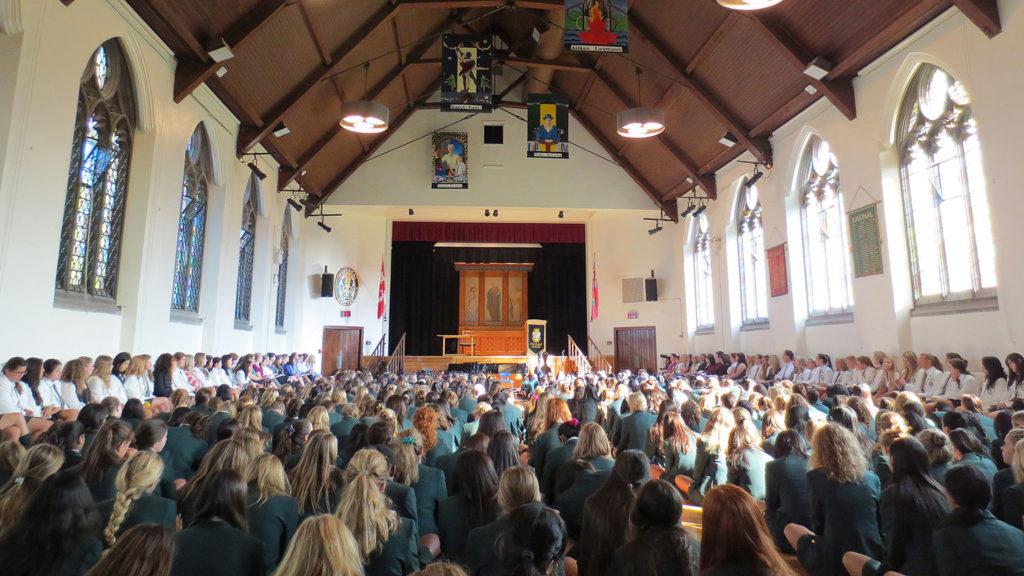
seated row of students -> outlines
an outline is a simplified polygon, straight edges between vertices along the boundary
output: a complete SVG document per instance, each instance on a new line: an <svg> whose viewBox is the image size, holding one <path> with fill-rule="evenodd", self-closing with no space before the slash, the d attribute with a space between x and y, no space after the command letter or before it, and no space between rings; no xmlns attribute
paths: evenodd
<svg viewBox="0 0 1024 576"><path fill-rule="evenodd" d="M37 499L55 497L46 487L61 480L64 491L85 490L78 515L100 518L53 543L46 562L25 559L12 574L82 573L134 526L153 522L171 528L182 518L170 569L176 574L262 574L297 569L286 560L300 526L329 514L353 535L353 573L406 575L441 558L463 564L475 575L544 569L597 576L609 574L790 573L779 551L794 551L812 574L843 574L843 555L852 551L913 575L917 561L935 555L933 540L943 528L928 523L929 532L899 532L886 522L910 516L890 513L882 496L903 485L908 460L940 485L962 466L978 470L1000 518L1022 520L1024 434L999 425L990 434L972 411L938 410L929 418L919 397L907 391L876 405L868 387L830 386L823 398L813 387L787 382L770 387L699 378L662 383L648 375L582 376L539 391L526 419L500 386L478 387L476 378L447 373L418 381L351 373L310 382L249 384L248 388L175 392L174 411L147 418L137 398L122 407L116 397L83 407L75 421L61 421L40 435L26 453L16 441L0 444L0 473L10 475L0 490L0 558L23 553L25 533L40 539ZM991 569L1024 565L1020 549L1024 533L995 518L983 525L960 522L958 538L979 537L1002 548L978 548L967 562L934 565L939 574L961 574L959 564ZM683 501L704 505L700 545L678 525ZM516 512L531 509L530 523L548 531L547 549L517 527ZM1024 427L1024 416L1000 412L997 419ZM519 454L525 442L531 469L520 466ZM992 454L1010 468L997 473Z"/></svg>

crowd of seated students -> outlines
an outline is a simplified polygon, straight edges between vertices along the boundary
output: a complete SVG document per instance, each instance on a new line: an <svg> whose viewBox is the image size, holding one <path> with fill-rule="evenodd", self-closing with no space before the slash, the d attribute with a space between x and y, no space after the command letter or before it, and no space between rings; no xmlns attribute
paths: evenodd
<svg viewBox="0 0 1024 576"><path fill-rule="evenodd" d="M1024 405L1020 375L1024 357L984 358L982 375L972 376L962 357L903 354L900 371L883 353L836 362L822 354L809 363L786 351L781 357L742 354L681 357L668 372L529 376L529 397L516 397L498 382L460 373L401 375L345 371L320 377L304 358L179 355L102 357L67 361L10 358L0 374L0 429L0 573L11 576L149 574L155 576L264 575L581 576L933 574L1024 574ZM700 507L699 522L683 522L685 505Z"/></svg>

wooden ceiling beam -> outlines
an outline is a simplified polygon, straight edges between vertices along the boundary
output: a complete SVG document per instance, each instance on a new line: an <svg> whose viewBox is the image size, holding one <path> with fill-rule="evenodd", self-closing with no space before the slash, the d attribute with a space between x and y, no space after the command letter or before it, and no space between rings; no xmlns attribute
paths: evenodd
<svg viewBox="0 0 1024 576"><path fill-rule="evenodd" d="M319 66L294 89L281 99L268 116L257 125L245 125L240 128L236 149L238 155L244 154L266 138L270 133L284 118L291 111L302 101L305 96L315 90L334 70L334 65L340 62L366 42L369 37L394 17L401 3L386 3L366 20L331 56L334 64Z"/></svg>
<svg viewBox="0 0 1024 576"><path fill-rule="evenodd" d="M313 23L306 5L305 0L297 0L301 15L310 38L315 46L323 64L328 65L332 64L331 55L324 43L321 35L317 32Z"/></svg>
<svg viewBox="0 0 1024 576"><path fill-rule="evenodd" d="M289 0L266 0L233 25L224 33L223 37L232 50L240 48L261 29L288 4ZM221 64L211 60L204 53L202 58L185 59L179 60L175 72L173 95L174 102L180 103L197 88L211 77Z"/></svg>
<svg viewBox="0 0 1024 576"><path fill-rule="evenodd" d="M190 32L184 22L175 13L166 11L166 4L157 0L126 0L129 5L170 48L178 59L197 58L203 60L208 58L207 53Z"/></svg>
<svg viewBox="0 0 1024 576"><path fill-rule="evenodd" d="M691 75L700 65L707 56L715 48L737 20L736 12L730 9L722 21L707 40L702 44L686 66L684 70L687 75Z"/></svg>
<svg viewBox="0 0 1024 576"><path fill-rule="evenodd" d="M550 61L533 58L524 58L511 56L495 57L495 60L499 63L511 66L521 66L531 68L539 68L552 69L558 71L585 73L591 72L593 67L572 60L564 59Z"/></svg>
<svg viewBox="0 0 1024 576"><path fill-rule="evenodd" d="M992 38L1001 33L1002 30L997 0L953 0L954 5L984 33L988 38Z"/></svg>
<svg viewBox="0 0 1024 576"><path fill-rule="evenodd" d="M949 7L949 0L920 0L916 2L908 2L909 6L903 13L889 20L888 24L873 36L865 41L860 43L853 52L834 65L832 70L826 78L846 77L855 75L861 69L904 38L934 18Z"/></svg>
<svg viewBox="0 0 1024 576"><path fill-rule="evenodd" d="M495 99L496 105L503 105L503 101L506 96L523 83L527 78L527 73L521 73L518 78L514 81L507 87L499 93Z"/></svg>
<svg viewBox="0 0 1024 576"><path fill-rule="evenodd" d="M776 46L793 66L798 69L801 74L816 56L803 46L780 24L765 14L754 13L750 15L751 20L755 23ZM834 106L850 120L856 119L856 108L854 92L851 79L830 79L816 80L810 76L806 76L807 83L812 85L826 97Z"/></svg>
<svg viewBox="0 0 1024 576"><path fill-rule="evenodd" d="M654 138L660 143L673 155L683 168L705 191L711 197L717 197L717 190L714 175L701 174L695 162L677 145L665 135ZM619 100L628 108L638 107L638 103L611 79L608 74L602 70L594 70L594 74L603 85Z"/></svg>
<svg viewBox="0 0 1024 576"><path fill-rule="evenodd" d="M770 142L767 138L752 138L747 129L742 126L739 121L705 85L687 72L686 68L674 57L667 43L657 35L643 19L634 12L630 14L630 26L635 30L650 44L654 51L673 67L678 75L678 81L682 82L719 122L724 125L727 131L735 137L740 144L752 154L757 161L770 164L772 160L772 150Z"/></svg>
<svg viewBox="0 0 1024 576"><path fill-rule="evenodd" d="M402 0L403 4L411 8L450 8L487 8L510 7L545 10L564 8L564 0Z"/></svg>
<svg viewBox="0 0 1024 576"><path fill-rule="evenodd" d="M62 4L63 4L66 6L70 6L76 1L74 0L61 0Z"/></svg>

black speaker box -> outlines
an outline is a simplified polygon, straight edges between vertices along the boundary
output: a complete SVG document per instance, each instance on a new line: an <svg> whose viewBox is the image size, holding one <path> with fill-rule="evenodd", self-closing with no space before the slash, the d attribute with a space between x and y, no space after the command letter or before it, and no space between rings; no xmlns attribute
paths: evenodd
<svg viewBox="0 0 1024 576"><path fill-rule="evenodd" d="M320 296L323 298L328 298L334 296L334 274L328 273L321 274L321 287Z"/></svg>
<svg viewBox="0 0 1024 576"><path fill-rule="evenodd" d="M658 293L657 278L644 278L645 288L645 300L649 302L658 301Z"/></svg>

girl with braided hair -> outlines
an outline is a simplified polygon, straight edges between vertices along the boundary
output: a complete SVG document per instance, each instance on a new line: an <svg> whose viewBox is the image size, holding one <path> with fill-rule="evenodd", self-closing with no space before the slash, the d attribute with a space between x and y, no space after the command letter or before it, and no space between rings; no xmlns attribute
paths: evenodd
<svg viewBox="0 0 1024 576"><path fill-rule="evenodd" d="M174 528L176 523L177 507L175 501L154 495L154 490L162 478L164 467L161 458L155 453L143 450L133 455L118 472L116 480L117 494L114 499L101 502L96 504L102 516L109 519L104 530L103 538L108 546L113 546L120 534L133 527L145 523L152 523Z"/></svg>
<svg viewBox="0 0 1024 576"><path fill-rule="evenodd" d="M411 519L401 517L392 509L384 491L387 482L388 466L386 458L376 450L364 449L355 454L345 471L347 486L337 507L336 514L352 531L367 576L401 576L420 569L415 525Z"/></svg>

